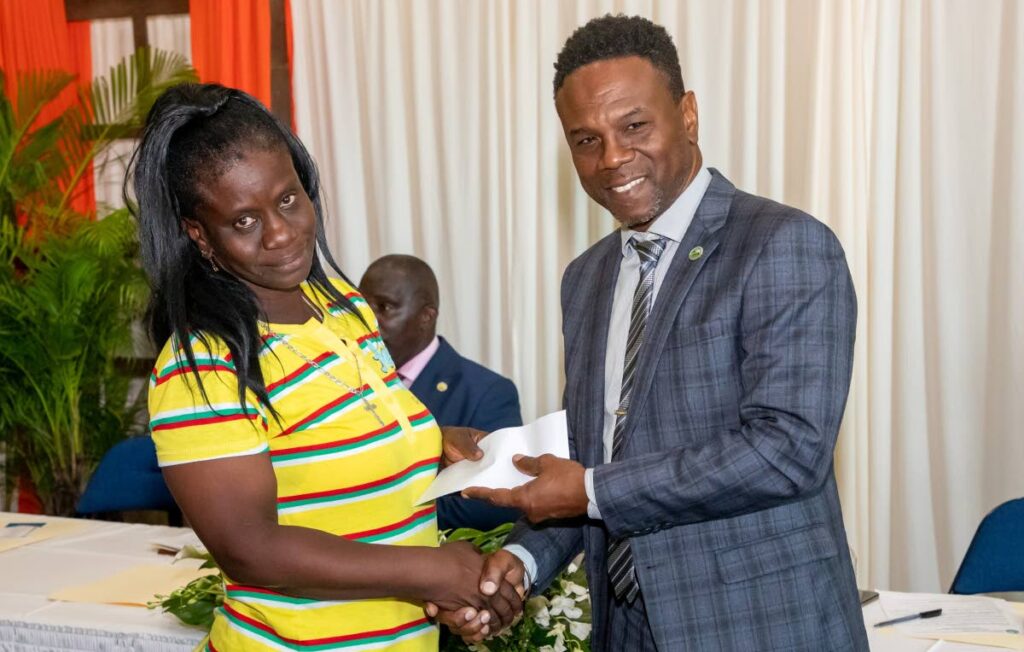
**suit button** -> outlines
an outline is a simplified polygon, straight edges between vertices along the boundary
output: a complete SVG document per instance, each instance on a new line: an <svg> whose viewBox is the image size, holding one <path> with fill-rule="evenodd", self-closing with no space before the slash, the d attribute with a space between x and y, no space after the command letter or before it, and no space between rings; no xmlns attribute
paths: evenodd
<svg viewBox="0 0 1024 652"><path fill-rule="evenodd" d="M449 386L446 382L442 381L441 381L437 383L436 388L439 392L445 392L447 391Z"/></svg>

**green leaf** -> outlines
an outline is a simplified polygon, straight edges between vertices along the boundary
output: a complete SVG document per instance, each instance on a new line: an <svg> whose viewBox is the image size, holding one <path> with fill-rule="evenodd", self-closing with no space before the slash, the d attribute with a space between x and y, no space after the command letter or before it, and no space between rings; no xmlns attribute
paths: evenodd
<svg viewBox="0 0 1024 652"><path fill-rule="evenodd" d="M151 609L159 608L165 612L170 613L186 624L209 631L213 623L215 610L223 604L225 594L222 575L218 574L211 574L196 579L167 596L155 596L155 600L147 605Z"/></svg>

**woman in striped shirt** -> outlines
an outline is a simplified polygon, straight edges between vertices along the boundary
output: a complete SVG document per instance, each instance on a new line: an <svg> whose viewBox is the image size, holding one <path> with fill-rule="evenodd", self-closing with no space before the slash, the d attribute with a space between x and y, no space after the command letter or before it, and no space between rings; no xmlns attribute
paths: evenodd
<svg viewBox="0 0 1024 652"><path fill-rule="evenodd" d="M428 601L444 609L472 608L481 620L503 628L522 607L522 589L506 581L494 597L481 596L478 587L483 559L470 545L438 545L433 503L415 504L441 464L476 446L466 431L441 432L429 413L399 381L370 309L337 267L326 245L316 168L305 147L256 100L242 92L215 85L183 85L167 91L153 106L132 166L143 263L151 282L150 329L154 341L163 347L149 384L151 427L166 481L187 518L226 574L226 601L216 614L208 646L209 650L340 649L437 650L437 628L423 616L422 605ZM321 259L341 278L329 279Z"/></svg>

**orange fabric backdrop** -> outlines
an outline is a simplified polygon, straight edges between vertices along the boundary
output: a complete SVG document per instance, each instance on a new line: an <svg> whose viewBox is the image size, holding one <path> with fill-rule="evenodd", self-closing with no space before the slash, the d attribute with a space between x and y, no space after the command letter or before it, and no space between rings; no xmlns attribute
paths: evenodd
<svg viewBox="0 0 1024 652"><path fill-rule="evenodd" d="M297 131L295 118L296 114L295 106L294 83L294 41L291 5L290 0L285 0L284 5L288 64L291 105L290 109L291 119L291 126L292 131Z"/></svg>
<svg viewBox="0 0 1024 652"><path fill-rule="evenodd" d="M269 107L271 103L270 46L270 4L268 0L190 0L191 43L193 64L203 82L215 82L246 91Z"/></svg>
<svg viewBox="0 0 1024 652"><path fill-rule="evenodd" d="M0 66L6 74L6 92L13 98L16 78L19 72L34 70L63 70L79 75L79 83L91 82L91 56L89 27L87 23L67 23L63 0L1 0L0 5ZM90 213L96 209L91 165L75 194L72 207L79 212ZM39 115L37 125L52 119L76 101L76 89L72 86L67 89Z"/></svg>
<svg viewBox="0 0 1024 652"><path fill-rule="evenodd" d="M93 77L91 53L91 30L89 21L66 22L69 38L69 46L71 54L71 63L74 67L71 71L77 73L80 84L90 83ZM77 211L91 213L96 210L93 167L91 162L83 175L74 199L72 205ZM100 73L105 74L107 70Z"/></svg>

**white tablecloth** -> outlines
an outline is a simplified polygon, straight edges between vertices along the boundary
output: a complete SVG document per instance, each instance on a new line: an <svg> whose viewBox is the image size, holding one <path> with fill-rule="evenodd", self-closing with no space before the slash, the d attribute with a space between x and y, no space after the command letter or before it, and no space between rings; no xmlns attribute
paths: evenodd
<svg viewBox="0 0 1024 652"><path fill-rule="evenodd" d="M79 521L83 528L63 538L46 540L0 553L0 650L7 652L66 650L131 650L161 652L189 652L204 636L203 632L182 625L171 615L140 607L47 601L46 596L56 589L103 579L139 564L171 564L171 557L156 554L149 541L181 535L184 529L93 521ZM31 521L56 520L32 515L17 515Z"/></svg>
<svg viewBox="0 0 1024 652"><path fill-rule="evenodd" d="M137 565L171 563L171 557L156 554L150 542L175 538L187 531L176 528L77 520L84 528L64 538L46 540L0 553L0 652L91 650L173 652L189 652L203 639L204 633L181 624L172 616L140 607L47 601L46 596L56 589L103 579ZM877 630L871 626L885 618L877 599L863 609L872 652L993 652L996 648L939 642L901 636L892 628ZM33 515L18 515L29 521L57 520Z"/></svg>

